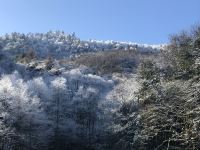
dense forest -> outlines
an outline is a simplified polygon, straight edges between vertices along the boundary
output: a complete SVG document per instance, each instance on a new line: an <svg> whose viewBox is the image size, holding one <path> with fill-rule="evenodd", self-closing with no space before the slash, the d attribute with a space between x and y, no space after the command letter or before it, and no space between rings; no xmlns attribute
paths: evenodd
<svg viewBox="0 0 200 150"><path fill-rule="evenodd" d="M145 45L132 43L109 41L83 41L76 37L75 33L66 35L64 32L57 31L55 32L51 31L45 34L23 34L17 33L7 34L0 37L0 150L154 150L189 150L191 149L196 150L200 149L200 25L192 27L190 31L183 31L177 34L170 36L170 43L163 45Z"/></svg>

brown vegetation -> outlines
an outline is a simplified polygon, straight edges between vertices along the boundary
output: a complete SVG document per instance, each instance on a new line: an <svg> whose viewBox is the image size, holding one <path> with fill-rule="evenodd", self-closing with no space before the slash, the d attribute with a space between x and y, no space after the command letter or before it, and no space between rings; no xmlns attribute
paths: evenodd
<svg viewBox="0 0 200 150"><path fill-rule="evenodd" d="M107 74L116 72L120 73L125 72L132 72L137 65L138 63L138 56L136 52L132 50L112 50L114 51L110 51L98 52L94 54L86 54L74 59L74 62L79 65L84 65L92 68L98 73L103 74Z"/></svg>

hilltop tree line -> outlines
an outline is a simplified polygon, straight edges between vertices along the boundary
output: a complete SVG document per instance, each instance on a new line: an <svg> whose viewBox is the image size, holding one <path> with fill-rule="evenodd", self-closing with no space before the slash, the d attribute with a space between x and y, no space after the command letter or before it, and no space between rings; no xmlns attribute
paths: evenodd
<svg viewBox="0 0 200 150"><path fill-rule="evenodd" d="M46 58L47 55L50 55L55 58L59 59L64 58L75 57L79 55L84 53L101 51L116 50L133 49L131 50L138 49L141 51L148 51L148 50L152 51L156 51L158 46L145 45L133 43L120 42L112 41L106 41L86 40L88 41L81 40L74 34L76 33L68 34L64 33L66 32L60 31L50 31L46 33L38 33L32 34L34 33L23 34L15 32L10 34L6 34L0 37L0 50L2 50L9 54L16 55L23 58L28 53L26 52L34 51L36 56L40 59Z"/></svg>

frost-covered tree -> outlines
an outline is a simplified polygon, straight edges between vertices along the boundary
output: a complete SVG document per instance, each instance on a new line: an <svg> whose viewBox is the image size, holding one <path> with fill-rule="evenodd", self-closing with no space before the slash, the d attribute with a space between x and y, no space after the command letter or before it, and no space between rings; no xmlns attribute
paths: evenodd
<svg viewBox="0 0 200 150"><path fill-rule="evenodd" d="M133 101L129 102L122 106L118 116L117 115L115 125L117 130L114 130L111 142L107 145L112 145L108 149L117 149L124 150L128 149L132 150L137 149L200 149L199 118L200 120L199 113L199 73L198 69L199 65L198 61L200 52L198 44L199 34L199 29L198 27L194 29L193 34L189 34L185 32L172 37L172 40L167 50L163 51L159 61L155 62L155 60L149 60L141 63L138 69L138 78L141 86Z"/></svg>
<svg viewBox="0 0 200 150"><path fill-rule="evenodd" d="M44 122L43 123L44 115L42 109L40 109L40 100L37 96L33 96L28 92L29 88L27 84L20 78L19 74L15 73L11 75L5 75L1 78L0 83L0 92L1 113L2 118L1 120L6 132L4 136L0 138L3 138L3 143L0 142L0 146L1 145L3 150L9 145L11 150L12 149L31 149L39 147L37 146L42 146L42 142L38 139L44 140L40 134L40 132L38 129L42 127Z"/></svg>

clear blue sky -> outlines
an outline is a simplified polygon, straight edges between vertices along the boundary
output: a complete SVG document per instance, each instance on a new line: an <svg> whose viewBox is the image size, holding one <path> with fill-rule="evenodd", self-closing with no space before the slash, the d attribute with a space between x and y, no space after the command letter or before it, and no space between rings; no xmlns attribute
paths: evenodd
<svg viewBox="0 0 200 150"><path fill-rule="evenodd" d="M129 41L141 43L155 44L160 43L166 43L168 40L168 35L182 30L183 29L188 29L190 26L200 22L200 0L0 0L0 34L3 34L13 32L21 32L25 33L30 32L46 32L50 30L62 30L68 33L74 32L82 39L116 40L123 41Z"/></svg>

